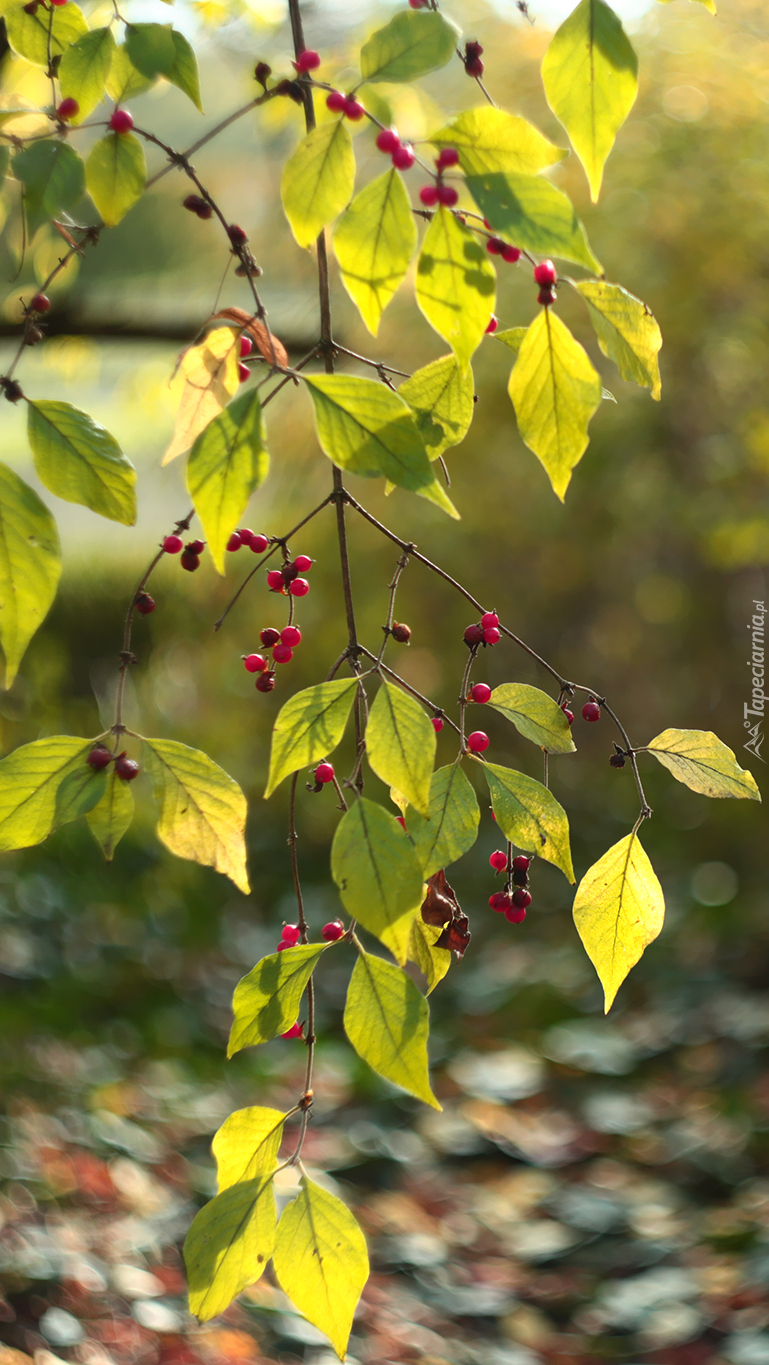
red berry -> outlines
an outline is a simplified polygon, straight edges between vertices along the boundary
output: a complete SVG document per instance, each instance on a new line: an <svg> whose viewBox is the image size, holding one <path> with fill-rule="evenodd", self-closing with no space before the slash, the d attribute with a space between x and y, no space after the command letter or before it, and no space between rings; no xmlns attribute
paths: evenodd
<svg viewBox="0 0 769 1365"><path fill-rule="evenodd" d="M517 855L513 858L512 867L514 871L528 871L530 864L530 859L524 855Z"/></svg>
<svg viewBox="0 0 769 1365"><path fill-rule="evenodd" d="M176 554L182 551L183 545L182 539L176 533L165 537L162 547L165 552L169 554Z"/></svg>
<svg viewBox="0 0 769 1365"><path fill-rule="evenodd" d="M206 542L197 538L187 544L186 548L191 554L200 555L204 549Z"/></svg>
<svg viewBox="0 0 769 1365"><path fill-rule="evenodd" d="M273 658L276 663L287 663L293 658L293 651L287 644L279 643L273 647Z"/></svg>
<svg viewBox="0 0 769 1365"><path fill-rule="evenodd" d="M299 597L303 597L309 592L310 586L306 579L300 577L294 579L290 584L289 592L293 595Z"/></svg>
<svg viewBox="0 0 769 1365"><path fill-rule="evenodd" d="M479 644L483 642L483 628L477 623L468 626L465 630L463 638L465 643L471 647Z"/></svg>
<svg viewBox="0 0 769 1365"><path fill-rule="evenodd" d="M439 716L431 717L431 722L436 733L440 733L444 727L444 722L443 718Z"/></svg>
<svg viewBox="0 0 769 1365"><path fill-rule="evenodd" d="M303 1035L303 1025L298 1022L281 1035L282 1038L289 1039L301 1038Z"/></svg>
<svg viewBox="0 0 769 1365"><path fill-rule="evenodd" d="M284 628L281 632L281 643L292 648L297 647L300 643L302 638L301 631L295 626L291 625Z"/></svg>
<svg viewBox="0 0 769 1365"><path fill-rule="evenodd" d="M277 945L276 952L280 952L285 950L289 947L295 945L291 945L286 941L281 939Z"/></svg>
<svg viewBox="0 0 769 1365"><path fill-rule="evenodd" d="M349 97L345 99L344 110L345 116L352 121L358 121L364 117L365 113L364 107L354 98Z"/></svg>
<svg viewBox="0 0 769 1365"><path fill-rule="evenodd" d="M488 253L494 255L501 255L505 245L498 237L489 237L486 242L486 248Z"/></svg>
<svg viewBox="0 0 769 1365"><path fill-rule="evenodd" d="M501 850L497 850L490 855L489 862L491 867L496 871L503 871L507 866L507 854Z"/></svg>
<svg viewBox="0 0 769 1365"><path fill-rule="evenodd" d="M395 167L400 170L406 170L410 169L414 162L415 156L413 149L409 144L398 146L392 154L392 162Z"/></svg>
<svg viewBox="0 0 769 1365"><path fill-rule="evenodd" d="M267 667L267 661L261 654L253 653L243 657L244 666L247 672L252 673L262 673Z"/></svg>
<svg viewBox="0 0 769 1365"><path fill-rule="evenodd" d="M51 306L50 300L44 293L37 293L31 300L28 306L29 310L41 313L45 313L50 310Z"/></svg>
<svg viewBox="0 0 769 1365"><path fill-rule="evenodd" d="M499 626L499 616L494 612L488 612L483 614L481 621L481 625L484 630L488 628L495 628Z"/></svg>
<svg viewBox="0 0 769 1365"><path fill-rule="evenodd" d="M465 54L468 59L472 59L480 56L483 54L484 50L481 44L475 40L470 40L465 43Z"/></svg>
<svg viewBox="0 0 769 1365"><path fill-rule="evenodd" d="M483 629L483 637L485 643L492 646L499 642L501 638L501 632L495 627L492 627Z"/></svg>
<svg viewBox="0 0 769 1365"><path fill-rule="evenodd" d="M114 110L109 122L110 129L117 134L123 135L129 133L135 124L132 116L128 110L119 108Z"/></svg>
<svg viewBox="0 0 769 1365"><path fill-rule="evenodd" d="M102 745L96 745L89 753L87 757L88 764L96 771L102 771L112 760L112 756L106 747Z"/></svg>
<svg viewBox="0 0 769 1365"><path fill-rule="evenodd" d="M538 303L545 306L551 305L556 301L557 293L554 287L548 286L543 286L538 293Z"/></svg>
<svg viewBox="0 0 769 1365"><path fill-rule="evenodd" d="M153 598L147 592L140 592L135 599L135 605L136 609L140 614L145 615L152 613L155 609L156 604Z"/></svg>
<svg viewBox="0 0 769 1365"><path fill-rule="evenodd" d="M115 769L119 777L126 781L132 781L139 773L139 765L137 761L127 757L125 752L121 752L115 760Z"/></svg>
<svg viewBox="0 0 769 1365"><path fill-rule="evenodd" d="M290 946L294 946L298 943L301 936L299 926L292 924L284 924L281 937L284 942Z"/></svg>
<svg viewBox="0 0 769 1365"><path fill-rule="evenodd" d="M270 570L267 574L267 585L270 590L276 592L284 592L284 581L282 572L279 570Z"/></svg>
<svg viewBox="0 0 769 1365"><path fill-rule="evenodd" d="M511 902L508 892L495 892L489 899L489 905L496 913L505 913L510 907Z"/></svg>
<svg viewBox="0 0 769 1365"><path fill-rule="evenodd" d="M405 831L407 828L405 818L403 815L396 815L396 820L401 826Z"/></svg>
<svg viewBox="0 0 769 1365"><path fill-rule="evenodd" d="M268 538L262 534L253 534L250 544L250 548L254 553L259 554L263 553L268 548L269 542Z"/></svg>
<svg viewBox="0 0 769 1365"><path fill-rule="evenodd" d="M251 352L253 348L253 344L251 338L245 334L241 334L239 344L239 353L241 358L247 357Z"/></svg>
<svg viewBox="0 0 769 1365"><path fill-rule="evenodd" d="M479 683L473 686L470 693L470 697L473 702L481 704L487 703L491 696L491 689L487 684Z"/></svg>
<svg viewBox="0 0 769 1365"><path fill-rule="evenodd" d="M317 51L311 50L306 50L299 55L295 64L296 70L300 72L310 72L317 69L321 64L321 58Z"/></svg>
<svg viewBox="0 0 769 1365"><path fill-rule="evenodd" d="M428 0L409 0L409 4L412 9L420 9L424 7L428 2Z"/></svg>
<svg viewBox="0 0 769 1365"><path fill-rule="evenodd" d="M67 0L51 0L52 5L56 7L60 7L67 3Z"/></svg>
<svg viewBox="0 0 769 1365"><path fill-rule="evenodd" d="M400 139L396 130L391 127L380 131L376 139L376 145L379 150L384 153L390 155L400 146Z"/></svg>
<svg viewBox="0 0 769 1365"><path fill-rule="evenodd" d="M454 147L445 147L440 150L438 158L436 160L436 166L441 170L453 167L458 165L460 160L459 153Z"/></svg>
<svg viewBox="0 0 769 1365"><path fill-rule="evenodd" d="M534 269L534 281L541 286L550 285L554 284L557 279L557 274L553 261L548 259L536 265Z"/></svg>
<svg viewBox="0 0 769 1365"><path fill-rule="evenodd" d="M511 907L506 912L506 917L509 922L514 923L520 923L524 921L526 917L526 912L525 908Z"/></svg>
<svg viewBox="0 0 769 1365"><path fill-rule="evenodd" d="M508 263L515 263L521 258L521 250L511 244L503 244L503 248L501 254L504 261Z"/></svg>
<svg viewBox="0 0 769 1365"><path fill-rule="evenodd" d="M439 191L436 185L430 184L422 187L419 192L419 197L422 204L426 207L434 207L439 201Z"/></svg>
<svg viewBox="0 0 769 1365"><path fill-rule="evenodd" d="M246 546L250 546L254 533L250 528L244 527L242 528L237 528L237 534L239 535L242 545Z"/></svg>
<svg viewBox="0 0 769 1365"><path fill-rule="evenodd" d="M236 224L231 224L227 229L229 238L233 246L242 246L247 242L248 238L247 234L243 228Z"/></svg>
<svg viewBox="0 0 769 1365"><path fill-rule="evenodd" d="M199 556L186 548L182 553L180 561L182 568L190 572L196 571L199 566L200 562Z"/></svg>
<svg viewBox="0 0 769 1365"><path fill-rule="evenodd" d="M280 641L281 637L281 632L274 628L264 628L260 633L260 640L263 646L270 648Z"/></svg>
<svg viewBox="0 0 769 1365"><path fill-rule="evenodd" d="M584 720L590 722L595 722L599 720L601 715L601 708L595 700L591 699L582 707L582 715Z"/></svg>
<svg viewBox="0 0 769 1365"><path fill-rule="evenodd" d="M530 905L532 897L528 891L522 887L516 887L512 894L512 902L520 909L525 909Z"/></svg>
<svg viewBox="0 0 769 1365"><path fill-rule="evenodd" d="M328 942L338 941L346 932L344 926L340 920L335 920L324 925L321 934L322 938Z"/></svg>
<svg viewBox="0 0 769 1365"><path fill-rule="evenodd" d="M574 719L574 715L572 711L564 704L561 707L561 708L565 715L569 725L572 726Z"/></svg>
<svg viewBox="0 0 769 1365"><path fill-rule="evenodd" d="M488 748L489 742L488 736L483 731L475 731L470 734L467 741L468 747L471 753L479 753L484 751Z"/></svg>
<svg viewBox="0 0 769 1365"><path fill-rule="evenodd" d="M243 543L242 539L238 531L234 531L229 537L226 548L230 552L234 552L239 550Z"/></svg>
<svg viewBox="0 0 769 1365"><path fill-rule="evenodd" d="M274 671L268 670L258 676L255 686L261 692L269 692L273 690L275 686L275 675Z"/></svg>
<svg viewBox="0 0 769 1365"><path fill-rule="evenodd" d="M347 97L340 91L332 91L328 96L326 102L328 109L333 112L342 113L346 110Z"/></svg>
<svg viewBox="0 0 769 1365"><path fill-rule="evenodd" d="M182 202L182 206L186 208L189 212L199 213L206 203L201 197L195 194L189 194Z"/></svg>
<svg viewBox="0 0 769 1365"><path fill-rule="evenodd" d="M400 643L408 644L411 637L411 628L405 623L394 622L391 631L392 636L394 640Z"/></svg>
<svg viewBox="0 0 769 1365"><path fill-rule="evenodd" d="M459 197L458 192L453 186L447 185L443 185L438 188L438 198L441 205L450 208L456 205Z"/></svg>
<svg viewBox="0 0 769 1365"><path fill-rule="evenodd" d="M310 570L314 561L306 555L298 555L293 561L292 567L296 569L300 574Z"/></svg>
<svg viewBox="0 0 769 1365"><path fill-rule="evenodd" d="M492 334L497 331L498 321L496 315L492 314L485 330L486 334Z"/></svg>
<svg viewBox="0 0 769 1365"><path fill-rule="evenodd" d="M58 118L62 121L67 121L76 116L79 111L79 104L77 100L72 97L66 97L59 104L56 111Z"/></svg>
<svg viewBox="0 0 769 1365"><path fill-rule="evenodd" d="M334 768L329 762L322 762L316 769L314 774L316 781L322 784L326 784L330 782L334 779Z"/></svg>
<svg viewBox="0 0 769 1365"><path fill-rule="evenodd" d="M484 69L484 62L479 58L474 58L465 62L465 69L467 74L473 78L479 78L483 75Z"/></svg>
<svg viewBox="0 0 769 1365"><path fill-rule="evenodd" d="M241 383L245 382L250 378L251 374L250 368L244 362L239 362L237 368L238 378Z"/></svg>

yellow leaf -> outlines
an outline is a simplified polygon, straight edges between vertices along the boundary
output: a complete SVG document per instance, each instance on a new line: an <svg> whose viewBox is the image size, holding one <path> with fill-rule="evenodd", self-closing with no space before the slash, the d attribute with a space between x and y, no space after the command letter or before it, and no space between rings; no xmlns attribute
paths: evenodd
<svg viewBox="0 0 769 1365"><path fill-rule="evenodd" d="M614 845L584 876L578 887L573 908L574 921L586 951L596 970L604 990L605 1012L609 1011L619 988L648 945L660 934L664 919L664 899L662 889L635 830Z"/></svg>
<svg viewBox="0 0 769 1365"><path fill-rule="evenodd" d="M447 973L452 962L452 954L450 950L436 947L436 943L444 931L444 926L426 924L419 913L412 922L409 944L409 960L415 963L427 980L428 988L429 995Z"/></svg>
<svg viewBox="0 0 769 1365"><path fill-rule="evenodd" d="M658 323L645 304L620 286L603 281L579 281L575 287L586 300L601 351L615 361L623 378L649 388L654 399L659 400L661 392L658 353L662 345L662 336Z"/></svg>
<svg viewBox="0 0 769 1365"><path fill-rule="evenodd" d="M488 105L477 108L466 110L453 119L429 139L439 147L452 146L458 151L461 168L468 175L478 175L486 173L509 172L533 175L568 156L568 151L553 144L525 119Z"/></svg>
<svg viewBox="0 0 769 1365"><path fill-rule="evenodd" d="M163 459L164 466L191 446L197 436L223 409L237 390L239 382L237 370L239 350L239 338L231 328L223 327L210 332L201 344L191 347L184 355L179 367L185 379L173 437Z"/></svg>
<svg viewBox="0 0 769 1365"><path fill-rule="evenodd" d="M152 782L154 796L159 808L158 837L176 855L213 868L229 877L245 895L250 891L245 858L246 799L237 783L205 754L173 740L144 739L147 771Z"/></svg>
<svg viewBox="0 0 769 1365"><path fill-rule="evenodd" d="M713 733L695 730L667 729L649 743L647 749L680 781L695 791L712 798L743 798L761 801L761 796L753 775L740 767L732 750Z"/></svg>

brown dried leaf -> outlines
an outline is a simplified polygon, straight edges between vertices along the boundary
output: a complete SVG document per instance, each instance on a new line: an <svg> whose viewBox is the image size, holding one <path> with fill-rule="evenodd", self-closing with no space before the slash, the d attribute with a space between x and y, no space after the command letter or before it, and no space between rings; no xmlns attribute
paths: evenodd
<svg viewBox="0 0 769 1365"><path fill-rule="evenodd" d="M220 310L212 320L227 319L244 329L254 342L264 359L269 363L284 368L289 366L288 354L282 343L260 320L239 307L229 307Z"/></svg>
<svg viewBox="0 0 769 1365"><path fill-rule="evenodd" d="M431 925L445 926L434 946L452 951L461 959L470 941L471 937L468 918L462 911L452 887L447 882L444 870L440 869L427 882L428 889L421 908L421 914L424 922Z"/></svg>

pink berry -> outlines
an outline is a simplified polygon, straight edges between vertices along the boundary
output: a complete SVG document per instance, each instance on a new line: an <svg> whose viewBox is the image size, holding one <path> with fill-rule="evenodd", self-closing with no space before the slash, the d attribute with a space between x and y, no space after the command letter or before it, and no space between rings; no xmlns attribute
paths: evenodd
<svg viewBox="0 0 769 1365"><path fill-rule="evenodd" d="M436 185L430 184L422 187L419 192L419 197L422 204L426 207L434 207L439 201L439 191Z"/></svg>
<svg viewBox="0 0 769 1365"><path fill-rule="evenodd" d="M277 945L276 952L280 952L285 950L291 946L285 939L281 939Z"/></svg>
<svg viewBox="0 0 769 1365"><path fill-rule="evenodd" d="M298 943L301 936L299 926L292 924L284 924L282 931L282 940L290 946L294 946Z"/></svg>
<svg viewBox="0 0 769 1365"><path fill-rule="evenodd" d="M489 899L489 905L496 913L506 913L511 904L508 892L495 892Z"/></svg>
<svg viewBox="0 0 769 1365"><path fill-rule="evenodd" d="M516 855L512 862L512 867L515 872L528 871L530 864L530 859L524 855Z"/></svg>
<svg viewBox="0 0 769 1365"><path fill-rule="evenodd" d="M250 528L244 527L242 528L237 528L237 533L240 537L242 545L246 546L250 546L254 533Z"/></svg>
<svg viewBox="0 0 769 1365"><path fill-rule="evenodd" d="M239 349L240 358L245 358L252 352L253 346L251 339L248 335L243 334L240 336Z"/></svg>
<svg viewBox="0 0 769 1365"><path fill-rule="evenodd" d="M379 150L384 153L390 155L401 145L399 136L396 129L391 127L381 130L376 139L376 145Z"/></svg>
<svg viewBox="0 0 769 1365"><path fill-rule="evenodd" d="M342 113L346 110L347 98L341 91L332 91L328 96L326 102L328 109L333 112Z"/></svg>
<svg viewBox="0 0 769 1365"><path fill-rule="evenodd" d="M582 707L582 715L584 720L590 722L595 722L599 720L601 715L601 709L595 700L591 699Z"/></svg>
<svg viewBox="0 0 769 1365"><path fill-rule="evenodd" d="M244 362L239 362L237 368L238 378L240 383L246 382L251 376L250 368Z"/></svg>
<svg viewBox="0 0 769 1365"><path fill-rule="evenodd" d="M283 592L284 588L284 581L282 572L279 570L270 570L267 574L267 585L270 590L276 592Z"/></svg>
<svg viewBox="0 0 769 1365"><path fill-rule="evenodd" d="M67 121L76 116L79 111L79 102L72 97L66 97L59 104L56 111L58 118L62 121Z"/></svg>
<svg viewBox="0 0 769 1365"><path fill-rule="evenodd" d="M488 612L483 614L481 621L481 625L484 630L488 628L497 628L499 625L499 616L494 612Z"/></svg>
<svg viewBox="0 0 769 1365"><path fill-rule="evenodd" d="M269 542L268 538L262 534L255 534L252 538L250 545L251 550L257 554L261 554L268 548Z"/></svg>
<svg viewBox="0 0 769 1365"><path fill-rule="evenodd" d="M485 334L492 334L497 331L498 321L496 315L492 314L485 330Z"/></svg>
<svg viewBox="0 0 769 1365"><path fill-rule="evenodd" d="M313 50L306 50L299 55L295 64L296 70L303 73L315 70L321 65L321 59L319 53Z"/></svg>
<svg viewBox="0 0 769 1365"><path fill-rule="evenodd" d="M284 1039L292 1039L301 1038L303 1035L303 1027L301 1023L297 1022L289 1029L280 1036Z"/></svg>
<svg viewBox="0 0 769 1365"><path fill-rule="evenodd" d="M306 579L300 577L294 579L290 584L289 592L293 595L299 597L303 597L309 592L310 586Z"/></svg>
<svg viewBox="0 0 769 1365"><path fill-rule="evenodd" d="M273 660L277 663L287 663L293 658L293 651L288 645L281 642L275 645L273 649Z"/></svg>
<svg viewBox="0 0 769 1365"><path fill-rule="evenodd" d="M557 274L556 269L552 261L548 259L536 265L534 269L534 279L537 284L541 286L553 285L557 279Z"/></svg>
<svg viewBox="0 0 769 1365"><path fill-rule="evenodd" d="M113 132L123 135L129 133L135 124L132 116L128 110L118 108L114 110L109 122L109 125Z"/></svg>
<svg viewBox="0 0 769 1365"><path fill-rule="evenodd" d="M483 637L485 643L492 646L499 642L501 638L501 632L495 627L492 627L483 629Z"/></svg>
<svg viewBox="0 0 769 1365"><path fill-rule="evenodd" d="M431 717L431 722L436 733L440 733L444 727L444 722L443 718L439 716Z"/></svg>
<svg viewBox="0 0 769 1365"><path fill-rule="evenodd" d="M507 855L501 850L497 850L490 855L489 862L491 867L496 871L503 871L507 866Z"/></svg>
<svg viewBox="0 0 769 1365"><path fill-rule="evenodd" d="M441 205L450 208L456 205L459 197L458 192L453 186L447 185L443 185L438 188L438 198Z"/></svg>
<svg viewBox="0 0 769 1365"><path fill-rule="evenodd" d="M508 263L515 263L520 259L521 253L520 249L510 244L504 244L501 254L504 261Z"/></svg>
<svg viewBox="0 0 769 1365"><path fill-rule="evenodd" d="M358 121L364 117L365 113L365 109L358 101L348 96L345 100L344 111L346 117L352 121Z"/></svg>
<svg viewBox="0 0 769 1365"><path fill-rule="evenodd" d="M315 770L314 774L316 781L322 784L326 784L334 780L334 768L329 762L322 762Z"/></svg>
<svg viewBox="0 0 769 1365"><path fill-rule="evenodd" d="M486 248L488 253L494 255L501 255L505 245L498 237L489 237L486 242Z"/></svg>
<svg viewBox="0 0 769 1365"><path fill-rule="evenodd" d="M561 708L570 726L573 724L574 718L574 713L570 710L566 704L562 704Z"/></svg>
<svg viewBox="0 0 769 1365"><path fill-rule="evenodd" d="M95 771L102 771L112 760L112 756L106 747L102 745L98 745L89 752L87 759L89 765Z"/></svg>
<svg viewBox="0 0 769 1365"><path fill-rule="evenodd" d="M460 160L459 153L454 147L445 147L440 150L438 158L436 160L436 164L439 170L450 168L458 165Z"/></svg>
<svg viewBox="0 0 769 1365"><path fill-rule="evenodd" d="M344 926L340 920L336 920L328 923L323 926L321 933L322 938L328 942L338 941L346 932Z"/></svg>
<svg viewBox="0 0 769 1365"><path fill-rule="evenodd" d="M409 170L414 163L415 157L413 149L409 144L398 146L392 154L392 162L395 167L400 170Z"/></svg>
<svg viewBox="0 0 769 1365"><path fill-rule="evenodd" d="M470 734L467 741L468 747L471 753L479 753L484 751L488 748L489 742L488 736L483 731L475 731Z"/></svg>
<svg viewBox="0 0 769 1365"><path fill-rule="evenodd" d="M294 648L300 644L302 637L301 632L296 626L286 626L281 633L281 644Z"/></svg>
<svg viewBox="0 0 769 1365"><path fill-rule="evenodd" d="M300 574L308 571L312 568L313 561L308 555L297 555L293 561L293 566Z"/></svg>
<svg viewBox="0 0 769 1365"><path fill-rule="evenodd" d="M281 633L276 628L264 628L260 633L260 640L263 646L269 648L278 643L281 637Z"/></svg>
<svg viewBox="0 0 769 1365"><path fill-rule="evenodd" d="M230 552L235 552L239 550L243 543L242 539L238 531L234 531L229 537L226 548Z"/></svg>
<svg viewBox="0 0 769 1365"><path fill-rule="evenodd" d="M183 540L177 535L173 534L168 536L164 539L162 547L165 552L169 554L176 554L180 553L183 547Z"/></svg>
<svg viewBox="0 0 769 1365"><path fill-rule="evenodd" d="M253 653L243 657L244 666L247 672L252 673L262 673L267 667L267 661L261 654Z"/></svg>
<svg viewBox="0 0 769 1365"><path fill-rule="evenodd" d="M512 906L506 911L506 917L509 922L514 923L520 923L524 921L526 917L526 912L525 908Z"/></svg>
<svg viewBox="0 0 769 1365"><path fill-rule="evenodd" d="M60 7L67 3L67 0L51 0L52 5L55 7Z"/></svg>
<svg viewBox="0 0 769 1365"><path fill-rule="evenodd" d="M491 689L487 684L479 683L473 686L470 693L470 696L473 702L481 704L487 703L492 695Z"/></svg>
<svg viewBox="0 0 769 1365"><path fill-rule="evenodd" d="M483 642L483 629L479 624L475 623L468 626L465 630L463 638L465 643L471 647L479 644Z"/></svg>

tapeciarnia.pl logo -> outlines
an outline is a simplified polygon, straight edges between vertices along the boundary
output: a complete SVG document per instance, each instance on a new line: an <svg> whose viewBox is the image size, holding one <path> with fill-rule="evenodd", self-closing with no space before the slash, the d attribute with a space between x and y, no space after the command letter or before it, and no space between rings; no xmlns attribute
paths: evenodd
<svg viewBox="0 0 769 1365"><path fill-rule="evenodd" d="M765 704L768 696L764 693L765 671L765 638L764 625L766 613L764 602L753 599L755 611L746 628L751 632L751 657L747 662L752 671L752 683L751 702L744 704L744 727L749 731L749 738L743 747L762 761L766 761L762 756L760 751L764 736L761 729L765 713Z"/></svg>

